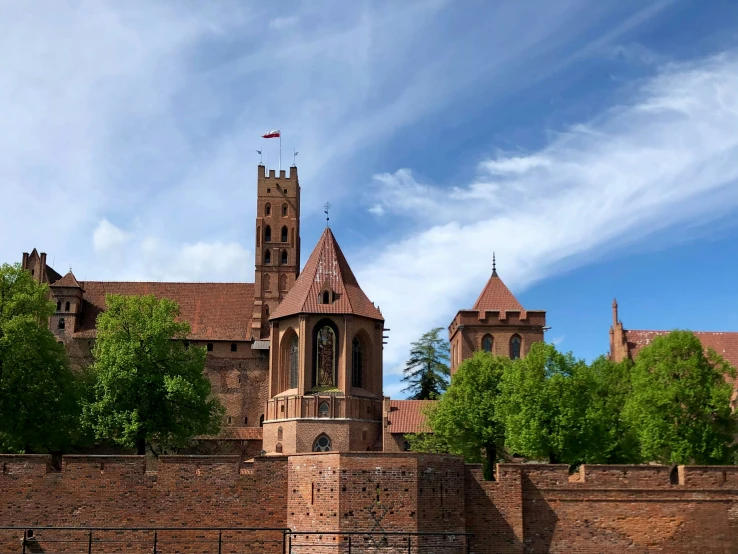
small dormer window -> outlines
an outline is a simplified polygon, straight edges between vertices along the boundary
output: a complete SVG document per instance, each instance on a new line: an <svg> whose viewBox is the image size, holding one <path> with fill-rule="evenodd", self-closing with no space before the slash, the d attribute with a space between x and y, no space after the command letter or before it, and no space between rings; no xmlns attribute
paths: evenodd
<svg viewBox="0 0 738 554"><path fill-rule="evenodd" d="M323 291L322 296L321 303L324 304L329 304L331 303L330 292L326 290L327 291Z"/></svg>
<svg viewBox="0 0 738 554"><path fill-rule="evenodd" d="M65 305L65 311L68 312L70 311L70 303L68 300Z"/></svg>

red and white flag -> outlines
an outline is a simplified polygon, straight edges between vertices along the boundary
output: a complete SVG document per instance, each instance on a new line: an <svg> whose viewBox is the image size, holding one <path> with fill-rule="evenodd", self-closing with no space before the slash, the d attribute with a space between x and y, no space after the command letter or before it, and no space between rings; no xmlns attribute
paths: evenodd
<svg viewBox="0 0 738 554"><path fill-rule="evenodd" d="M268 132L263 135L262 134L262 138L279 138L280 136L280 131L278 128L277 130L273 130Z"/></svg>

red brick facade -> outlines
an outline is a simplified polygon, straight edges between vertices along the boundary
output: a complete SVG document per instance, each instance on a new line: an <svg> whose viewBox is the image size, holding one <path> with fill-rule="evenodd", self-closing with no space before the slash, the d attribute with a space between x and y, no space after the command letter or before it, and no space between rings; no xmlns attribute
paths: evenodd
<svg viewBox="0 0 738 554"><path fill-rule="evenodd" d="M467 466L456 456L403 453L313 453L296 455L258 457L248 464L233 456L161 456L157 472L147 471L145 458L133 456L66 456L59 470L53 470L49 456L0 456L0 521L6 526L89 526L110 527L165 526L182 527L183 532L162 533L162 552L173 551L164 545L177 534L177 552L203 552L186 528L195 526L272 527L303 531L441 531L472 534L470 553L594 553L611 552L734 553L738 542L738 467L584 466L571 476L566 465L498 465L496 481L482 481L480 466ZM264 532L251 551L282 553L278 535ZM79 552L79 545L43 544L50 532L37 531L37 551ZM19 532L0 532L0 553L19 553ZM332 553L343 537L327 535L310 539ZM150 552L150 544L123 543L107 552ZM466 552L459 535L451 547L443 552Z"/></svg>

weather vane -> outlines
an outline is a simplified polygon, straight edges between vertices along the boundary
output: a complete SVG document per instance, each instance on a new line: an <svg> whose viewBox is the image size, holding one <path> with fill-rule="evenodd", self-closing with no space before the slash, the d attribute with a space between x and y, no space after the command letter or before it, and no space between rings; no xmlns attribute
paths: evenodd
<svg viewBox="0 0 738 554"><path fill-rule="evenodd" d="M329 210L331 206L330 203L326 202L324 206L324 212L326 215L326 227L330 226L329 225Z"/></svg>
<svg viewBox="0 0 738 554"><path fill-rule="evenodd" d="M262 160L263 159L262 154L262 150L260 149L255 151L260 155L260 164L258 165L263 165Z"/></svg>
<svg viewBox="0 0 738 554"><path fill-rule="evenodd" d="M296 157L299 153L298 151L294 151L293 156L293 167L296 166Z"/></svg>

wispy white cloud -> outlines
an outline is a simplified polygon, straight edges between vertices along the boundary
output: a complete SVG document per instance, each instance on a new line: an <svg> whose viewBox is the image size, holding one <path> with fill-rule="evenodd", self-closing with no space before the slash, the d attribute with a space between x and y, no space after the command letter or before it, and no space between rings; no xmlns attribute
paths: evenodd
<svg viewBox="0 0 738 554"><path fill-rule="evenodd" d="M496 250L499 274L517 292L556 271L596 260L604 249L646 240L652 232L699 220L717 219L738 206L738 97L731 92L738 88L738 53L732 52L687 65L670 65L652 79L645 81L633 97L589 122L576 125L562 133L545 148L527 155L500 156L481 162L474 181L449 189L417 183L408 169L376 176L376 197L368 200L381 205L388 214L415 209L419 214L412 231L364 259L371 261L356 269L364 289L380 304L393 332L385 354L390 369L398 370L410 342L431 326L447 324L457 309L469 306L489 276L492 252Z"/></svg>

